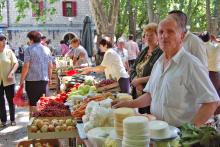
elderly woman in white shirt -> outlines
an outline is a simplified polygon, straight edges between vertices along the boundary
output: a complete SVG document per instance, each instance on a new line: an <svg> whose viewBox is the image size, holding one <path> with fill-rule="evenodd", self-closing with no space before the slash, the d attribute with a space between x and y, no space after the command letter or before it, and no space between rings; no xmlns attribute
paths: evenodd
<svg viewBox="0 0 220 147"><path fill-rule="evenodd" d="M105 52L103 60L100 66L84 68L84 70L82 73L82 74L86 74L92 72L105 72L105 75L107 79L111 78L112 77L116 79L117 79L118 82L122 93L129 93L130 84L129 77L128 73L127 73L122 61L120 57L117 52L113 49L112 48L112 44L107 39L103 39L99 42L100 46L100 50L103 52Z"/></svg>

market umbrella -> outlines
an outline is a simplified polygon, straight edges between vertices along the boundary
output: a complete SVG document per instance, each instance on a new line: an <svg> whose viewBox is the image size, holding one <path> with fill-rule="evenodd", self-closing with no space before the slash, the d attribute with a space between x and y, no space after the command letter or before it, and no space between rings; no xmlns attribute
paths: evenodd
<svg viewBox="0 0 220 147"><path fill-rule="evenodd" d="M81 42L82 41L81 43L82 45L87 51L89 57L92 57L93 51L93 44L92 33L91 24L91 20L89 16L86 16L83 22L84 23L83 25L82 38Z"/></svg>

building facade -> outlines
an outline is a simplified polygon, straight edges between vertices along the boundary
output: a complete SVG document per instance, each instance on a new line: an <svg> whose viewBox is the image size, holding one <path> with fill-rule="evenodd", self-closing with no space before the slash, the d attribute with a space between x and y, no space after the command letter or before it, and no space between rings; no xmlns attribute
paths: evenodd
<svg viewBox="0 0 220 147"><path fill-rule="evenodd" d="M75 36L81 37L83 26L83 21L86 15L91 17L91 12L89 6L88 0L60 0L52 4L49 4L48 0L40 0L40 2L36 4L40 11L40 13L46 8L52 7L56 9L56 13L53 15L47 15L45 22L37 22L35 19L35 15L32 9L29 9L25 11L26 17L22 19L18 22L16 22L16 18L18 13L15 7L15 4L13 0L6 0L6 3L4 7L1 12L2 12L3 19L0 23L0 31L6 34L10 45L14 49L26 44L28 40L26 36L29 31L36 30L40 31L42 34L52 41L52 45L56 48L58 47L60 40L65 39L66 43ZM92 21L92 30L94 30L94 24Z"/></svg>

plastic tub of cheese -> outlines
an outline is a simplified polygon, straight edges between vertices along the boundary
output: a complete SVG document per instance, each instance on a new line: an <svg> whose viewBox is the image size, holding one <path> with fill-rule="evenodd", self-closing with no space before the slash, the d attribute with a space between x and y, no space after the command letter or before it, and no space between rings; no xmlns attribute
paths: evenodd
<svg viewBox="0 0 220 147"><path fill-rule="evenodd" d="M87 136L89 140L93 146L94 147L103 147L105 143L106 140L110 135L111 130L115 129L112 127L98 127L93 129L92 128L89 132L88 130Z"/></svg>

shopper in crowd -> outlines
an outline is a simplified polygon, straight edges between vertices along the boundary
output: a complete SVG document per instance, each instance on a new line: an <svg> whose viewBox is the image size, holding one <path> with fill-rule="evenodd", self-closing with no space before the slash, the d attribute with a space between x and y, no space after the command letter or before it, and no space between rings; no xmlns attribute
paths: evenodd
<svg viewBox="0 0 220 147"><path fill-rule="evenodd" d="M126 70L129 71L128 55L128 53L127 49L125 49L125 40L123 38L119 38L117 42L117 48L116 46L115 50L121 58L123 63Z"/></svg>
<svg viewBox="0 0 220 147"><path fill-rule="evenodd" d="M45 42L45 46L47 46L50 50L52 56L55 56L55 49L51 44L51 39L47 39Z"/></svg>
<svg viewBox="0 0 220 147"><path fill-rule="evenodd" d="M63 56L67 55L65 54L68 53L70 51L69 47L66 45L64 40L61 40L60 43L60 48L62 57Z"/></svg>
<svg viewBox="0 0 220 147"><path fill-rule="evenodd" d="M184 39L183 46L185 50L189 52L196 57L207 67L208 67L208 61L207 57L206 48L205 46L199 37L190 32L186 27L187 23L187 15L183 12L179 10L174 10L169 12L169 16L175 16L180 18L181 22L180 21L181 26L184 30Z"/></svg>
<svg viewBox="0 0 220 147"><path fill-rule="evenodd" d="M154 23L150 23L144 27L145 40L148 45L146 48L144 48L138 56L133 65L131 68L130 74L132 89L132 95L135 100L136 98L144 93L143 91L144 87L148 81L152 70L153 66L157 60L161 55L163 52L159 47L158 43L157 28L157 24ZM150 108L148 107L146 108L140 108L139 111L141 113L150 113Z"/></svg>
<svg viewBox="0 0 220 147"><path fill-rule="evenodd" d="M6 47L6 39L5 35L1 34L0 35L0 68L1 66L0 73L0 111L1 127L5 127L6 125L7 120L7 116L5 104L5 100L4 96L6 95L6 97L9 107L9 111L11 123L12 127L16 125L15 118L15 107L13 103L13 99L15 92L15 73L18 67L18 61L15 55L12 50Z"/></svg>
<svg viewBox="0 0 220 147"><path fill-rule="evenodd" d="M208 64L209 76L213 84L217 91L219 96L220 96L220 65L220 45L215 46L211 41L210 39L211 37L209 33L207 31L199 35L199 36L204 42L207 49L208 59ZM220 106L216 112L218 114L220 114Z"/></svg>
<svg viewBox="0 0 220 147"><path fill-rule="evenodd" d="M24 60L24 64L22 70L20 81L20 84L23 84L25 80L25 87L29 100L30 106L36 106L36 104L39 98L45 94L46 94L47 85L49 80L51 80L52 68L52 59L50 51L47 47L41 44L41 34L37 31L32 31L27 34L27 36L30 41L30 45L25 51ZM30 107L31 112L33 107Z"/></svg>
<svg viewBox="0 0 220 147"><path fill-rule="evenodd" d="M134 39L133 35L129 35L129 40L126 44L126 47L125 47L128 51L128 56L129 66L132 66L140 51L139 50L138 44L134 41L132 40Z"/></svg>
<svg viewBox="0 0 220 147"><path fill-rule="evenodd" d="M80 39L79 39L75 37L75 38L72 39L70 43L71 49L66 55L66 56L71 58L73 61L73 65L76 66L82 66L84 63L84 65L87 64L88 66L88 59L89 61L88 55L84 47L80 45Z"/></svg>
<svg viewBox="0 0 220 147"><path fill-rule="evenodd" d="M22 61L24 61L24 49L22 45L20 48L19 46L19 52L18 50L19 55L19 59Z"/></svg>
<svg viewBox="0 0 220 147"><path fill-rule="evenodd" d="M210 40L216 45L220 44L220 40L218 40L214 34L211 34L210 36Z"/></svg>
<svg viewBox="0 0 220 147"><path fill-rule="evenodd" d="M117 53L112 47L112 43L106 39L102 39L99 43L101 52L105 52L103 60L100 66L84 68L82 74L86 74L92 72L105 72L106 79L108 79L112 78L117 80L119 84L122 93L129 93L130 84L129 80L129 76L126 70L120 57Z"/></svg>
<svg viewBox="0 0 220 147"><path fill-rule="evenodd" d="M46 41L47 41L47 37L41 34L41 44L45 46L47 46Z"/></svg>
<svg viewBox="0 0 220 147"><path fill-rule="evenodd" d="M181 25L181 18L173 16L172 17L168 16L168 17L161 21L159 25L158 31L159 45L164 52L155 64L152 70L150 78L144 90L146 93L136 99L132 101L120 101L112 107L129 107L136 108L143 107L151 105L151 112L157 119L166 121L171 125L177 126L177 127L187 122L191 122L197 126L200 126L206 122L214 113L219 104L219 98L217 93L207 74L207 68L195 57L190 54L182 47L184 36L184 30Z"/></svg>

